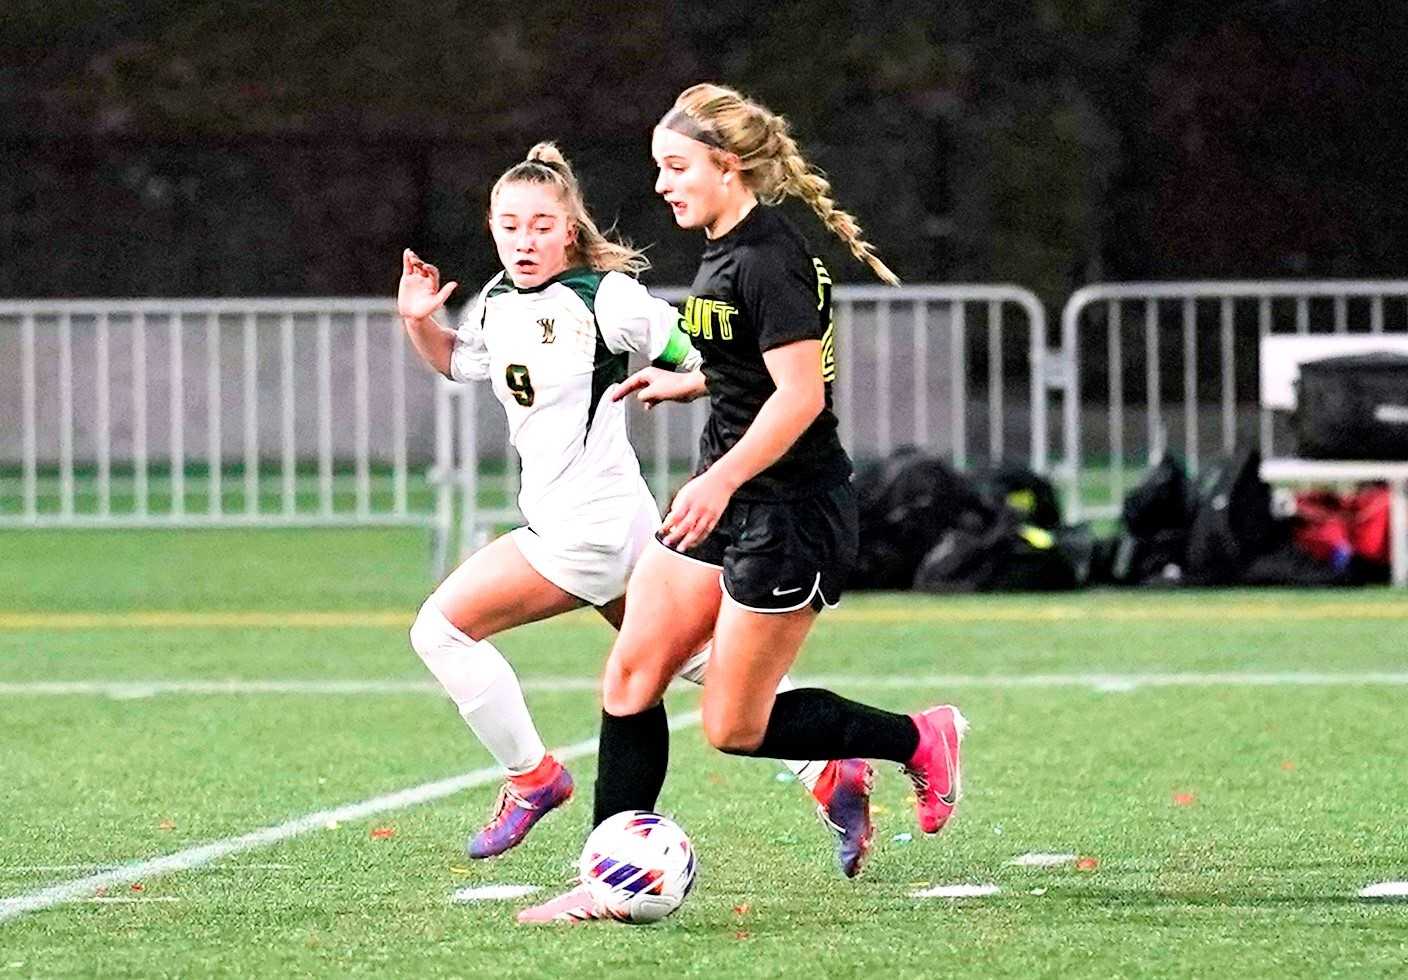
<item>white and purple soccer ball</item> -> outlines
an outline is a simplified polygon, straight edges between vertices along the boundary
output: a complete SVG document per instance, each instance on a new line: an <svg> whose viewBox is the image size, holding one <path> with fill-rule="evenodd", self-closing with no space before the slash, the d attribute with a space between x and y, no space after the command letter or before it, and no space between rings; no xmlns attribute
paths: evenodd
<svg viewBox="0 0 1408 980"><path fill-rule="evenodd" d="M604 821L590 834L579 861L579 873L600 908L607 914L621 921L637 924L656 922L674 912L682 903L694 884L697 867L695 852L684 832L671 819L650 811L632 810L618 813Z"/></svg>

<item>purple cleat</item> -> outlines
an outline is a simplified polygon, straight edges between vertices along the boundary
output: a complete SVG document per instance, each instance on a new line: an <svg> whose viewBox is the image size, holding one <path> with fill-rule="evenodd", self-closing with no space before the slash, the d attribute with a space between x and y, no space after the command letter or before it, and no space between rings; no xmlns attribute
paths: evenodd
<svg viewBox="0 0 1408 980"><path fill-rule="evenodd" d="M548 756L547 778L532 789L524 788L524 779L511 777L501 788L492 818L466 845L467 855L473 859L490 858L506 852L521 842L536 823L549 812L567 802L572 795L574 787L572 776L559 764Z"/></svg>
<svg viewBox="0 0 1408 980"><path fill-rule="evenodd" d="M857 876L869 851L873 832L869 801L874 775L872 767L861 759L847 759L830 762L814 790L818 803L818 814L824 823L838 835L837 858L842 873L849 878Z"/></svg>

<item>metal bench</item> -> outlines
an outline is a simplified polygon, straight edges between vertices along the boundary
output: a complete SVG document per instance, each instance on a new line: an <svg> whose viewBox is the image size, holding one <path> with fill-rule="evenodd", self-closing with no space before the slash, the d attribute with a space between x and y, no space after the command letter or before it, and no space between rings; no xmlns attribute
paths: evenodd
<svg viewBox="0 0 1408 980"><path fill-rule="evenodd" d="M1358 460L1326 460L1289 457L1267 458L1261 465L1261 477L1270 483L1348 483L1368 481L1387 481L1390 493L1390 555L1392 584L1408 588L1408 461ZM1296 395L1295 385L1301 363L1323 357L1379 351L1408 352L1408 339L1398 335L1336 335L1263 336L1260 349L1261 386L1260 399L1263 406L1275 410L1294 410Z"/></svg>

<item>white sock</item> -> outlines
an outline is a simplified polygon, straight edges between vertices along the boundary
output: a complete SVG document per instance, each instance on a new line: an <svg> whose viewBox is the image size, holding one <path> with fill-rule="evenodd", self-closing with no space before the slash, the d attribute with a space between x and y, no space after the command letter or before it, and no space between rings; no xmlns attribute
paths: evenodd
<svg viewBox="0 0 1408 980"><path fill-rule="evenodd" d="M474 641L445 617L432 600L426 599L410 632L411 645L457 706L463 719L491 754L511 775L530 773L545 757L546 749L529 714L518 679L509 663L488 640Z"/></svg>
<svg viewBox="0 0 1408 980"><path fill-rule="evenodd" d="M677 676L694 684L702 685L707 671L708 661L712 651L712 643L708 643L686 661ZM827 763L825 760L798 761L794 760L780 760L787 768L791 770L808 791L813 790ZM795 689L795 685L788 675L784 675L777 685L777 694Z"/></svg>

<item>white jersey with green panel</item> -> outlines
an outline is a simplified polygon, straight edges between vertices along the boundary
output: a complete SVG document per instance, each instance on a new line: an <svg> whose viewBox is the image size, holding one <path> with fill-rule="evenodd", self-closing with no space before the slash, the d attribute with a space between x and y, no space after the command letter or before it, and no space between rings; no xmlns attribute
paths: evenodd
<svg viewBox="0 0 1408 980"><path fill-rule="evenodd" d="M461 320L451 360L451 375L457 382L488 379L507 416L510 438L522 461L519 506L531 528L541 535L566 536L600 547L619 547L622 516L636 510L644 484L636 456L627 438L624 402L612 402L609 391L626 377L629 354L636 353L667 369L694 370L700 359L679 327L678 311L626 274L573 268L537 287L518 290L502 272L482 289Z"/></svg>

